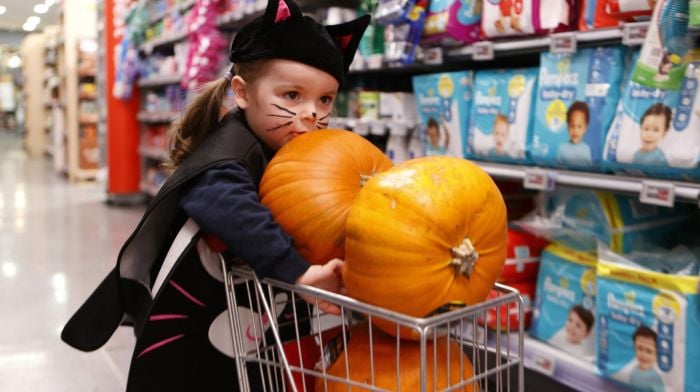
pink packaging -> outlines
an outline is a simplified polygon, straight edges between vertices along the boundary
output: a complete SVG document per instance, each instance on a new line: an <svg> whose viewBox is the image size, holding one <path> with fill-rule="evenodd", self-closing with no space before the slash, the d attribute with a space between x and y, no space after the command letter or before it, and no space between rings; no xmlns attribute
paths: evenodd
<svg viewBox="0 0 700 392"><path fill-rule="evenodd" d="M476 42L479 38L482 0L431 0L429 6L424 28L422 43L427 44L436 43L445 46L453 46L462 44Z"/></svg>
<svg viewBox="0 0 700 392"><path fill-rule="evenodd" d="M575 25L575 0L483 0L482 25L483 34L487 38L493 38L522 35L529 35L571 30Z"/></svg>

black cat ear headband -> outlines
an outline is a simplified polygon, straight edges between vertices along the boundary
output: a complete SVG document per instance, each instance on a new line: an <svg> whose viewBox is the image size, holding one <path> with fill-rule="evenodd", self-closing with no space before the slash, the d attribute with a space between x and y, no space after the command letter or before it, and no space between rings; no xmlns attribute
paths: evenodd
<svg viewBox="0 0 700 392"><path fill-rule="evenodd" d="M366 15L344 24L325 26L319 24L309 17L303 15L300 8L291 0L269 0L265 13L242 28L232 41L229 59L233 63L275 58L293 60L317 68L330 74L342 85L345 74L348 70L363 34L370 21L370 16ZM227 78L233 77L229 71Z"/></svg>

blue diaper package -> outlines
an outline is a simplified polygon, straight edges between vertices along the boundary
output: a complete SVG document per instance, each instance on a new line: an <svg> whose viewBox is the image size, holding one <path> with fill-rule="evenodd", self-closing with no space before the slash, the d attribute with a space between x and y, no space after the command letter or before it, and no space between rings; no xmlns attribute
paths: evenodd
<svg viewBox="0 0 700 392"><path fill-rule="evenodd" d="M466 135L469 123L469 113L473 91L473 71L460 71L414 76L412 80L420 124L420 133L426 155L446 155L463 158L463 141L466 140Z"/></svg>
<svg viewBox="0 0 700 392"><path fill-rule="evenodd" d="M604 153L604 166L607 170L686 180L690 181L700 179L700 101L700 92L698 74L700 70L700 62L695 62L688 65L680 90L669 90L644 86L633 81L628 83L607 137Z"/></svg>
<svg viewBox="0 0 700 392"><path fill-rule="evenodd" d="M618 46L579 49L575 54L543 52L541 58L536 101L531 152L534 162L541 165L584 170L599 170L605 135L614 116L616 107L620 94L619 87L624 69L626 48Z"/></svg>
<svg viewBox="0 0 700 392"><path fill-rule="evenodd" d="M653 392L700 391L700 373L697 369L700 360L700 277L670 275L608 262L602 254L597 267L598 296L596 303L596 314L599 321L596 328L597 366L601 374L631 386L634 391Z"/></svg>
<svg viewBox="0 0 700 392"><path fill-rule="evenodd" d="M578 250L593 252L597 250L599 240L615 252L625 253L642 249L651 244L662 247L669 247L677 233L692 224L692 214L687 212L694 206L679 206L673 209L641 203L637 197L625 196L608 192L579 190L561 187L552 192L548 193L544 202L537 212L518 221L517 225L548 239Z"/></svg>
<svg viewBox="0 0 700 392"><path fill-rule="evenodd" d="M555 243L545 248L541 255L534 306L533 319L530 330L530 335L585 360L593 362L595 356L595 329L596 267L596 257L593 253L580 252Z"/></svg>
<svg viewBox="0 0 700 392"><path fill-rule="evenodd" d="M487 160L515 163L527 163L526 154L526 148L531 135L531 113L534 106L533 97L536 88L538 68L478 71L475 76L474 89L474 99L472 103L468 136L468 144L465 154L470 157Z"/></svg>

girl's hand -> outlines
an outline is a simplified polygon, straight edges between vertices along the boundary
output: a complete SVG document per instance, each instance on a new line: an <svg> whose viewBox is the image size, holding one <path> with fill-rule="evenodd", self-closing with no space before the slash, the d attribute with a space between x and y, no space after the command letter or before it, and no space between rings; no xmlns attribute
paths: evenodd
<svg viewBox="0 0 700 392"><path fill-rule="evenodd" d="M336 293L340 293L344 292L342 280L342 269L344 262L337 258L329 261L323 265L313 265L302 275L297 279L296 283L311 286ZM304 300L313 305L318 302L319 308L327 313L338 315L340 314L340 308L337 306L326 301L318 299L312 296L300 295Z"/></svg>

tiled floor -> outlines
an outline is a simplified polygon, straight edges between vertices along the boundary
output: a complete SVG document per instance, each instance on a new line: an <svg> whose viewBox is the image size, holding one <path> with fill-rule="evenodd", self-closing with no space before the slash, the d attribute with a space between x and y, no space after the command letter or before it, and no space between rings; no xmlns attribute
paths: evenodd
<svg viewBox="0 0 700 392"><path fill-rule="evenodd" d="M50 159L43 157L28 157L22 149L21 138L16 134L0 130L0 391L35 392L123 391L134 339L130 329L120 328L104 347L92 353L80 352L64 344L59 337L61 327L113 266L120 246L135 226L143 211L143 207L110 207L104 203L106 185L101 182L73 184L53 171Z"/></svg>

